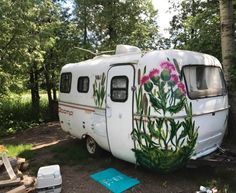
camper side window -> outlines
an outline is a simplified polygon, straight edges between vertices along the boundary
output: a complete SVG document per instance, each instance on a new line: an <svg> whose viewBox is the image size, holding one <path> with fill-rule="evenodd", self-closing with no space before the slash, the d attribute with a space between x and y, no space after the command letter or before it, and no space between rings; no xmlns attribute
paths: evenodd
<svg viewBox="0 0 236 193"><path fill-rule="evenodd" d="M127 100L128 96L128 77L124 76L116 76L112 78L111 83L111 100L115 102L125 102Z"/></svg>
<svg viewBox="0 0 236 193"><path fill-rule="evenodd" d="M69 73L63 73L61 74L60 85L60 92L63 93L70 93L71 87L72 73L68 72Z"/></svg>
<svg viewBox="0 0 236 193"><path fill-rule="evenodd" d="M87 77L79 77L78 80L77 88L78 92L85 93L87 93L89 89L89 77L85 76Z"/></svg>

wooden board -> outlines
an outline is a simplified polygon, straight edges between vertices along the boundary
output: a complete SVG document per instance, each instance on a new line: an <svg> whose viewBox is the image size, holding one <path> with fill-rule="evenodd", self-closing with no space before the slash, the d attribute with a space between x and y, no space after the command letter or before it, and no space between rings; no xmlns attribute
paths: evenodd
<svg viewBox="0 0 236 193"><path fill-rule="evenodd" d="M8 174L11 180L18 178L17 177L14 171L13 170L13 169L7 156L5 155L7 154L2 154L2 160L4 164Z"/></svg>
<svg viewBox="0 0 236 193"><path fill-rule="evenodd" d="M5 193L27 193L26 187L23 185L21 186L20 186L11 190Z"/></svg>
<svg viewBox="0 0 236 193"><path fill-rule="evenodd" d="M0 187L15 186L20 184L21 183L21 179L19 178L18 178L14 180L4 180L0 181Z"/></svg>

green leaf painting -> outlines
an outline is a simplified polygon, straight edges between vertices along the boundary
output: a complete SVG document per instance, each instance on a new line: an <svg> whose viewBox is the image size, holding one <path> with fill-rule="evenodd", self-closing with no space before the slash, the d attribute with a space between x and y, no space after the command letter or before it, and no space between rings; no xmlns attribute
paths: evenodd
<svg viewBox="0 0 236 193"><path fill-rule="evenodd" d="M95 105L100 108L102 108L105 98L106 91L105 87L105 83L106 77L104 72L99 80L95 79L95 81L93 85L93 94Z"/></svg>
<svg viewBox="0 0 236 193"><path fill-rule="evenodd" d="M135 146L134 150L136 158L138 164L156 171L165 172L170 172L182 167L183 167L190 158L194 150L198 136L197 132L197 128L194 121L192 119L192 104L187 102L185 85L181 81L179 77L179 68L176 67L177 63L175 60L173 64L168 60L161 63L158 68L154 69L147 73L145 68L143 75L140 75L139 86L135 93L136 107L136 114L134 118L134 127L131 134L135 142ZM175 119L173 116L181 111L185 111L186 116L181 119Z"/></svg>

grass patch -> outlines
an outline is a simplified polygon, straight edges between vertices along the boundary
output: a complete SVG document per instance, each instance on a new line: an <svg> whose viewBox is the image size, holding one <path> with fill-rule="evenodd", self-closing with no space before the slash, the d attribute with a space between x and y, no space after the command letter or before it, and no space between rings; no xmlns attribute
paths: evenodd
<svg viewBox="0 0 236 193"><path fill-rule="evenodd" d="M89 157L89 155L82 141L77 141L77 140L70 143L62 145L57 145L50 148L50 152L52 152L56 161L61 164L74 165L75 165L84 161L87 161Z"/></svg>
<svg viewBox="0 0 236 193"><path fill-rule="evenodd" d="M19 145L7 145L5 146L7 150L7 155L11 157L22 157L28 159L32 159L36 154L36 152L32 151L32 144L21 144Z"/></svg>
<svg viewBox="0 0 236 193"><path fill-rule="evenodd" d="M36 125L48 119L48 111L47 113L48 106L47 95L45 94L41 94L40 97L40 111L39 118L35 119L35 114L32 109L31 102L31 95L28 93L20 95L12 94L11 94L0 100L0 136L3 136L16 133L17 132L22 131L28 128Z"/></svg>

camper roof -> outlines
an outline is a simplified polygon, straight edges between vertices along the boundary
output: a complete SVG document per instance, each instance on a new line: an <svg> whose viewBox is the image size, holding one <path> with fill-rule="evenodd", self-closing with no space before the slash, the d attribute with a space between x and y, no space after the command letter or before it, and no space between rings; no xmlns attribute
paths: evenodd
<svg viewBox="0 0 236 193"><path fill-rule="evenodd" d="M173 59L177 60L181 68L186 65L208 65L221 67L220 62L214 57L210 55L196 52L193 51L179 50L172 49L168 50L163 50L149 51L143 54L140 49L136 47L132 46L122 45L118 45L116 51L116 55L100 55L88 60L77 63L72 63L68 64L63 67L62 71L73 71L77 69L77 68L82 69L89 69L93 68L93 71L96 70L100 71L110 67L110 64L114 64L123 63L121 64L130 63L139 63L145 64L154 63L158 64L162 61L169 60L173 61Z"/></svg>

